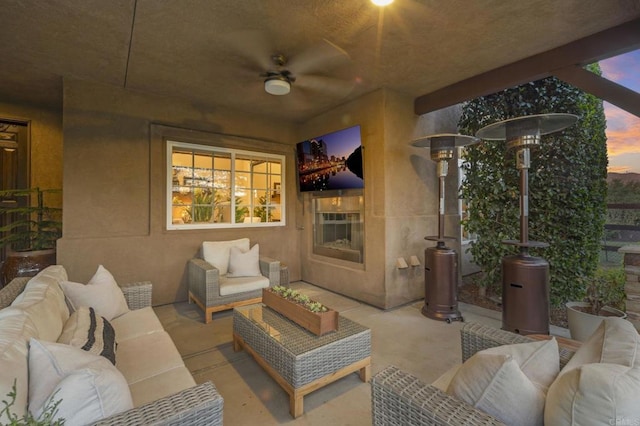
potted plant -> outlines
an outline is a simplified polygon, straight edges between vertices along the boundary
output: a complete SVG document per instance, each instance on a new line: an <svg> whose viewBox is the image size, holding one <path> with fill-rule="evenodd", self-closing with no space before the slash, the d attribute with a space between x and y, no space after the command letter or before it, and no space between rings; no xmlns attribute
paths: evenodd
<svg viewBox="0 0 640 426"><path fill-rule="evenodd" d="M31 276L48 266L56 263L56 241L62 236L61 208L46 205L45 196L62 193L60 189L42 189L37 188L4 190L0 191L0 245L0 249L5 249L6 256L1 271L1 280L4 285L17 276Z"/></svg>
<svg viewBox="0 0 640 426"><path fill-rule="evenodd" d="M623 268L613 268L607 269L599 268L594 277L584 279L586 295L583 302L570 302L566 303L567 313L567 318L572 340L585 341L596 329L605 316L613 316L626 318L626 314L623 310L625 297L624 288L626 278Z"/></svg>

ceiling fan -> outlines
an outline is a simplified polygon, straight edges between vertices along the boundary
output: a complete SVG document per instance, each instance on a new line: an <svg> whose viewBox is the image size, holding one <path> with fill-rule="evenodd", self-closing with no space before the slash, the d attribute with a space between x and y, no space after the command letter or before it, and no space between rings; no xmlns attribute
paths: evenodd
<svg viewBox="0 0 640 426"><path fill-rule="evenodd" d="M271 56L275 69L269 70L261 74L260 77L264 77L264 87L266 92L272 95L285 95L289 93L291 89L291 83L295 82L296 78L291 71L282 68L287 64L287 58L282 54L275 54Z"/></svg>
<svg viewBox="0 0 640 426"><path fill-rule="evenodd" d="M354 82L343 78L337 78L335 70L350 63L351 59L348 53L325 38L295 54L287 55L281 51L273 49L264 33L253 31L248 31L234 34L229 44L235 47L235 53L248 59L255 65L248 68L254 70L253 78L257 77L263 80L266 93L278 96L287 95L292 91L292 87L298 89L311 90L316 94L343 97L348 95L354 87Z"/></svg>

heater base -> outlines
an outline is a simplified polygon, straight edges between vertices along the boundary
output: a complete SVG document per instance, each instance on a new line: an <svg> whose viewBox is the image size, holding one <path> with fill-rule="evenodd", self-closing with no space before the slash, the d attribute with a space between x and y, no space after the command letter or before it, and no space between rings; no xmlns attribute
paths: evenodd
<svg viewBox="0 0 640 426"><path fill-rule="evenodd" d="M448 322L464 320L458 309L457 292L457 252L444 246L444 243L440 242L437 247L427 248L425 251L425 304L421 311L423 315L431 319Z"/></svg>
<svg viewBox="0 0 640 426"><path fill-rule="evenodd" d="M529 334L549 334L549 265L546 259L530 256L524 252L517 255L504 257L502 261L502 303L503 307L502 318L502 329L515 333L524 335Z"/></svg>

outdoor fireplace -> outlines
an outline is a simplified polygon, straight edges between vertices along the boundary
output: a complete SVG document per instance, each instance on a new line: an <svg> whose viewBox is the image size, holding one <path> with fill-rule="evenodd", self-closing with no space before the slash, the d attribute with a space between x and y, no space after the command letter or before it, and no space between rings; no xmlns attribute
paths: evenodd
<svg viewBox="0 0 640 426"><path fill-rule="evenodd" d="M356 196L322 197L314 198L314 224L313 253L319 255L363 264L364 219L363 204L363 196Z"/></svg>

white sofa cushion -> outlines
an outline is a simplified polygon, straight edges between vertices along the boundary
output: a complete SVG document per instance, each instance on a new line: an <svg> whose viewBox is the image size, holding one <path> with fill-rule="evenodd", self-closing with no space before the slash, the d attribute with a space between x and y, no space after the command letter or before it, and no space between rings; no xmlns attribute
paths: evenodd
<svg viewBox="0 0 640 426"><path fill-rule="evenodd" d="M7 400L7 394L11 391L15 380L17 393L12 412L20 418L27 412L28 392L28 339L37 336L37 329L29 317L22 309L11 307L0 310L0 400ZM6 414L1 414L0 419L0 424L10 424Z"/></svg>
<svg viewBox="0 0 640 426"><path fill-rule="evenodd" d="M128 385L122 374L106 359L71 346L57 343L52 343L31 339L29 353L29 410L36 418L43 412L48 401L60 401L56 418L64 418L67 425L85 425L134 407Z"/></svg>
<svg viewBox="0 0 640 426"><path fill-rule="evenodd" d="M30 317L38 332L38 338L44 340L55 342L60 334L64 324L69 317L69 311L65 301L64 294L59 284L66 276L66 272L62 266L58 265L54 265L48 267L41 271L34 277L30 279L22 293L15 299L11 306L21 309Z"/></svg>
<svg viewBox="0 0 640 426"><path fill-rule="evenodd" d="M203 259L219 270L220 275L226 275L228 271L230 256L230 247L236 247L245 252L249 250L250 246L250 242L248 238L241 238L241 239L226 241L206 241L202 243L202 251Z"/></svg>
<svg viewBox="0 0 640 426"><path fill-rule="evenodd" d="M262 276L240 277L220 277L219 282L219 291L221 296L224 296L251 291L269 287L270 282L268 278L261 275Z"/></svg>
<svg viewBox="0 0 640 426"><path fill-rule="evenodd" d="M130 389L133 401L135 407L157 400L189 388L196 384L189 370L183 365L166 371L135 383L130 384Z"/></svg>
<svg viewBox="0 0 640 426"><path fill-rule="evenodd" d="M80 283L65 281L61 283L64 293L70 301L75 310L82 306L89 307L93 307L99 315L104 317L109 321L129 311L124 295L114 278L108 270L99 264L98 270L86 285Z"/></svg>
<svg viewBox="0 0 640 426"><path fill-rule="evenodd" d="M144 308L132 310L121 316L112 320L111 323L114 328L117 342L121 342L147 334L165 331L152 307L146 307Z"/></svg>
<svg viewBox="0 0 640 426"><path fill-rule="evenodd" d="M455 374L446 392L493 416L507 424L530 425L543 425L546 390L559 370L559 357L557 341L553 338L545 341L501 346L478 352L466 361Z"/></svg>
<svg viewBox="0 0 640 426"><path fill-rule="evenodd" d="M129 385L163 373L176 367L185 366L182 358L170 337L165 331L161 331L132 338L118 343L118 353L117 366L124 376Z"/></svg>
<svg viewBox="0 0 640 426"><path fill-rule="evenodd" d="M57 342L77 347L91 353L102 356L109 360L112 364L116 365L116 348L115 331L111 324L103 317L97 315L94 309L90 307L80 307L68 319Z"/></svg>

